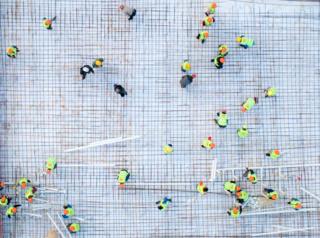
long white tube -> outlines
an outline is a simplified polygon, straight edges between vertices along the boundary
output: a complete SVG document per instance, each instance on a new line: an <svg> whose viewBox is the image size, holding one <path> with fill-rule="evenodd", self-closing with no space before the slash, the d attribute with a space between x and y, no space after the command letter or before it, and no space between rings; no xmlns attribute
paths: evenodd
<svg viewBox="0 0 320 238"><path fill-rule="evenodd" d="M319 196L312 193L305 189L306 188L301 187L301 190L308 194L312 197L319 201L320 201L320 197Z"/></svg>
<svg viewBox="0 0 320 238"><path fill-rule="evenodd" d="M286 230L271 232L265 233L253 234L250 236L255 237L261 236L272 235L286 233L301 231L313 230L314 229L319 229L319 227L308 227L310 228L306 228L294 229Z"/></svg>

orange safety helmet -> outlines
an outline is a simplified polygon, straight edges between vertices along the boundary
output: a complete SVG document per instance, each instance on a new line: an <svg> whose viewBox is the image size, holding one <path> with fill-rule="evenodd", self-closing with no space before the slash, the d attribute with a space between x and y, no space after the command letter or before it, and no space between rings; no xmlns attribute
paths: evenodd
<svg viewBox="0 0 320 238"><path fill-rule="evenodd" d="M275 194L274 193L271 197L272 200L276 200L277 199L277 195Z"/></svg>
<svg viewBox="0 0 320 238"><path fill-rule="evenodd" d="M27 187L27 183L26 182L22 182L21 185L21 186L23 189Z"/></svg>
<svg viewBox="0 0 320 238"><path fill-rule="evenodd" d="M225 59L223 57L219 59L219 62L223 64L224 62L225 64Z"/></svg>
<svg viewBox="0 0 320 238"><path fill-rule="evenodd" d="M64 209L63 213L66 215L70 212L66 209Z"/></svg>
<svg viewBox="0 0 320 238"><path fill-rule="evenodd" d="M47 18L44 22L45 25L51 25L52 24L52 20L48 19Z"/></svg>
<svg viewBox="0 0 320 238"><path fill-rule="evenodd" d="M17 208L15 207L13 207L12 210L13 213L16 213L17 212Z"/></svg>
<svg viewBox="0 0 320 238"><path fill-rule="evenodd" d="M6 51L7 51L8 54L12 54L14 52L12 48L13 47L8 47Z"/></svg>
<svg viewBox="0 0 320 238"><path fill-rule="evenodd" d="M236 186L236 190L237 192L241 191L241 187L240 186Z"/></svg>
<svg viewBox="0 0 320 238"><path fill-rule="evenodd" d="M207 17L207 21L211 23L213 22L213 18L211 17Z"/></svg>
<svg viewBox="0 0 320 238"><path fill-rule="evenodd" d="M240 210L236 207L235 207L232 209L233 213L238 213L239 211Z"/></svg>
<svg viewBox="0 0 320 238"><path fill-rule="evenodd" d="M205 38L208 38L209 37L209 33L210 32L206 31L204 33Z"/></svg>
<svg viewBox="0 0 320 238"><path fill-rule="evenodd" d="M75 227L71 225L70 227L69 225L69 229L72 231L75 231Z"/></svg>
<svg viewBox="0 0 320 238"><path fill-rule="evenodd" d="M217 6L217 5L214 1L213 4L212 2L210 6L213 8L216 8Z"/></svg>
<svg viewBox="0 0 320 238"><path fill-rule="evenodd" d="M120 189L121 188L125 188L125 184L119 184Z"/></svg>
<svg viewBox="0 0 320 238"><path fill-rule="evenodd" d="M246 108L242 107L241 108L241 112L246 112L247 111Z"/></svg>
<svg viewBox="0 0 320 238"><path fill-rule="evenodd" d="M280 150L279 149L275 149L274 152L276 155L280 155Z"/></svg>
<svg viewBox="0 0 320 238"><path fill-rule="evenodd" d="M300 209L302 208L302 204L300 203L299 203L295 205L295 208Z"/></svg>
<svg viewBox="0 0 320 238"><path fill-rule="evenodd" d="M1 197L1 202L4 203L5 202L7 198L4 196Z"/></svg>
<svg viewBox="0 0 320 238"><path fill-rule="evenodd" d="M249 181L254 181L255 177L254 176L250 176L248 177Z"/></svg>

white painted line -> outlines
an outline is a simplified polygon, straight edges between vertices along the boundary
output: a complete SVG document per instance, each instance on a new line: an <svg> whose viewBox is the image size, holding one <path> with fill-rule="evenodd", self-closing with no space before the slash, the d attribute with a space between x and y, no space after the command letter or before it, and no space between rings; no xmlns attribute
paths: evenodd
<svg viewBox="0 0 320 238"><path fill-rule="evenodd" d="M319 195L314 194L302 187L301 186L301 190L308 194L312 197L319 201L320 201L320 199Z"/></svg>
<svg viewBox="0 0 320 238"><path fill-rule="evenodd" d="M294 210L295 209L289 210L272 211L266 211L251 213L246 213L240 215L242 216L247 216L264 215L277 214L288 213L292 213L307 212L311 212L315 211L314 212L318 211L318 209L308 208L310 209L306 209Z"/></svg>
<svg viewBox="0 0 320 238"><path fill-rule="evenodd" d="M264 233L254 234L250 236L254 237L263 236L272 235L284 233L289 233L291 232L304 231L318 229L320 228L318 227L312 227L308 228L304 228L296 229L285 230L272 232Z"/></svg>

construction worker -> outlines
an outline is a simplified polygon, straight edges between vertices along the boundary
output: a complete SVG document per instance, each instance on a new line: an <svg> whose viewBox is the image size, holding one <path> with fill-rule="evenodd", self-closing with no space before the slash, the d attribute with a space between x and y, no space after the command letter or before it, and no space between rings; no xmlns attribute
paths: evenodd
<svg viewBox="0 0 320 238"><path fill-rule="evenodd" d="M218 50L219 54L220 55L224 57L228 55L229 50L227 46L228 45L222 44L218 46Z"/></svg>
<svg viewBox="0 0 320 238"><path fill-rule="evenodd" d="M264 194L268 199L273 200L274 200L274 201L278 199L278 197L279 197L277 192L272 189L264 188Z"/></svg>
<svg viewBox="0 0 320 238"><path fill-rule="evenodd" d="M158 209L161 210L165 210L172 201L173 200L167 197L165 197L165 198L155 203L158 205Z"/></svg>
<svg viewBox="0 0 320 238"><path fill-rule="evenodd" d="M201 146L203 148L208 149L206 150L210 150L214 148L215 148L216 145L214 144L211 136L207 137L209 138L203 140Z"/></svg>
<svg viewBox="0 0 320 238"><path fill-rule="evenodd" d="M298 210L302 208L302 204L300 200L296 198L292 198L288 203L293 209Z"/></svg>
<svg viewBox="0 0 320 238"><path fill-rule="evenodd" d="M7 206L10 202L12 198L9 197L5 195L1 195L0 200L0 206L3 207Z"/></svg>
<svg viewBox="0 0 320 238"><path fill-rule="evenodd" d="M214 14L217 7L217 4L214 2L212 3L208 6L207 12L206 10L205 14L206 16L213 15Z"/></svg>
<svg viewBox="0 0 320 238"><path fill-rule="evenodd" d="M66 219L70 217L74 216L75 213L74 210L70 204L66 204L68 205L64 205L63 208L64 208L62 217Z"/></svg>
<svg viewBox="0 0 320 238"><path fill-rule="evenodd" d="M255 172L251 169L246 168L246 172L242 175L248 179L246 180L253 184L256 184L257 182L257 177Z"/></svg>
<svg viewBox="0 0 320 238"><path fill-rule="evenodd" d="M163 146L163 150L164 154L167 154L165 155L170 154L173 152L173 145L171 144L167 144Z"/></svg>
<svg viewBox="0 0 320 238"><path fill-rule="evenodd" d="M202 195L203 195L208 192L208 188L204 182L202 181L200 181L197 185L197 191Z"/></svg>
<svg viewBox="0 0 320 238"><path fill-rule="evenodd" d="M240 185L239 187L234 180L230 180L232 181L228 181L224 183L224 189L225 191L231 193L229 194L233 194L233 193L241 191Z"/></svg>
<svg viewBox="0 0 320 238"><path fill-rule="evenodd" d="M56 20L56 16L51 19L44 17L42 20L42 25L45 29L50 30L54 29L52 27L53 20L54 21Z"/></svg>
<svg viewBox="0 0 320 238"><path fill-rule="evenodd" d="M212 59L211 62L213 62L216 68L219 69L223 68L223 65L225 62L224 56L223 56L219 54L219 55Z"/></svg>
<svg viewBox="0 0 320 238"><path fill-rule="evenodd" d="M4 189L6 185L5 186L5 182L1 181L0 182L0 191Z"/></svg>
<svg viewBox="0 0 320 238"><path fill-rule="evenodd" d="M36 187L31 187L27 189L25 193L25 197L28 202L31 203L33 202L33 198L37 189Z"/></svg>
<svg viewBox="0 0 320 238"><path fill-rule="evenodd" d="M25 189L27 187L28 183L32 183L31 182L29 179L25 178L21 178L18 183L21 187L23 189Z"/></svg>
<svg viewBox="0 0 320 238"><path fill-rule="evenodd" d="M22 205L12 205L14 206L10 206L6 211L6 215L9 219L10 218L16 214L17 212L17 207L19 207Z"/></svg>
<svg viewBox="0 0 320 238"><path fill-rule="evenodd" d="M278 149L273 149L275 150L270 150L267 154L266 152L266 156L267 156L273 159L278 159L280 156L280 150Z"/></svg>
<svg viewBox="0 0 320 238"><path fill-rule="evenodd" d="M80 231L80 224L78 223L69 223L67 226L67 227L71 234L72 233L76 233Z"/></svg>
<svg viewBox="0 0 320 238"><path fill-rule="evenodd" d="M197 39L201 41L201 43L203 43L207 40L209 36L209 32L207 31L202 31L198 34Z"/></svg>
<svg viewBox="0 0 320 238"><path fill-rule="evenodd" d="M240 45L242 47L246 49L253 46L255 44L254 40L244 37L244 35L242 35L236 38L236 43L237 41Z"/></svg>
<svg viewBox="0 0 320 238"><path fill-rule="evenodd" d="M216 124L221 128L225 128L228 124L228 116L226 111L222 111L217 113L217 118L215 120Z"/></svg>
<svg viewBox="0 0 320 238"><path fill-rule="evenodd" d="M98 58L97 60L96 58L92 64L93 68L99 68L103 67L103 65L104 59L102 58Z"/></svg>
<svg viewBox="0 0 320 238"><path fill-rule="evenodd" d="M182 64L181 65L181 71L185 73L190 71L191 69L191 65L189 61L188 60L184 60Z"/></svg>
<svg viewBox="0 0 320 238"><path fill-rule="evenodd" d="M227 212L230 216L234 218L238 218L242 212L242 207L240 206L235 206L231 208L227 211Z"/></svg>
<svg viewBox="0 0 320 238"><path fill-rule="evenodd" d="M276 96L277 90L275 87L270 87L266 89L265 92L265 97L272 97Z"/></svg>
<svg viewBox="0 0 320 238"><path fill-rule="evenodd" d="M196 78L196 74L191 74L193 75L186 75L182 76L182 77L180 81L181 88L185 88L190 84L192 83L194 78Z"/></svg>
<svg viewBox="0 0 320 238"><path fill-rule="evenodd" d="M46 162L46 172L49 174L55 169L57 168L57 163L56 158L52 157L48 157L47 161Z"/></svg>
<svg viewBox="0 0 320 238"><path fill-rule="evenodd" d="M121 169L118 174L118 177L117 177L119 185L120 188L124 188L125 187L125 183L129 180L130 174L126 169Z"/></svg>
<svg viewBox="0 0 320 238"><path fill-rule="evenodd" d="M85 65L80 68L80 73L82 76L82 80L83 80L85 79L87 74L94 73L94 71L92 67L88 65Z"/></svg>
<svg viewBox="0 0 320 238"><path fill-rule="evenodd" d="M7 47L6 52L7 56L11 58L16 58L18 52L20 51L17 46L11 45L13 46Z"/></svg>
<svg viewBox="0 0 320 238"><path fill-rule="evenodd" d="M119 6L119 10L129 17L128 19L129 21L133 19L133 18L136 14L137 10L136 12L136 9L126 6L128 5L122 4Z"/></svg>
<svg viewBox="0 0 320 238"><path fill-rule="evenodd" d="M125 97L127 95L127 91L125 89L122 85L114 84L114 91L122 97Z"/></svg>
<svg viewBox="0 0 320 238"><path fill-rule="evenodd" d="M251 110L253 106L257 104L258 102L258 98L256 97L249 97L251 98L247 98L245 102L242 103L241 111L244 112Z"/></svg>
<svg viewBox="0 0 320 238"><path fill-rule="evenodd" d="M203 19L202 24L202 26L210 26L215 22L215 18L212 16L207 16Z"/></svg>
<svg viewBox="0 0 320 238"><path fill-rule="evenodd" d="M249 131L248 130L247 125L243 125L242 127L237 129L237 133L240 138L245 138L249 135Z"/></svg>
<svg viewBox="0 0 320 238"><path fill-rule="evenodd" d="M249 199L249 193L247 191L243 190L236 192L236 196L237 200L240 204L242 204L246 203Z"/></svg>

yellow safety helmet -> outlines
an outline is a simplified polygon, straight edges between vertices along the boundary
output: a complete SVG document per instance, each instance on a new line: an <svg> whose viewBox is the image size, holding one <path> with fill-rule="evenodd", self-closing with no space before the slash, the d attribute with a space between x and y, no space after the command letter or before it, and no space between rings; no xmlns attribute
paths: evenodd
<svg viewBox="0 0 320 238"><path fill-rule="evenodd" d="M243 38L239 36L236 38L236 42L240 43L242 39Z"/></svg>

